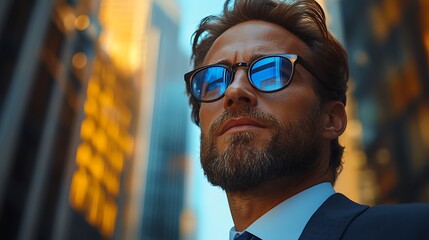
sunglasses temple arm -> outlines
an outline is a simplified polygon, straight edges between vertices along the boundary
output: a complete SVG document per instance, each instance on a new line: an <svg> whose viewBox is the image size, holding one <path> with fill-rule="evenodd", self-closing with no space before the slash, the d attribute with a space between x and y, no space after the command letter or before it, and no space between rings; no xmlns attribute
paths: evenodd
<svg viewBox="0 0 429 240"><path fill-rule="evenodd" d="M327 84L320 78L317 75L312 69L309 64L305 62L302 58L298 56L297 61L299 63L308 71L320 82L328 89L334 91L336 90L334 89Z"/></svg>

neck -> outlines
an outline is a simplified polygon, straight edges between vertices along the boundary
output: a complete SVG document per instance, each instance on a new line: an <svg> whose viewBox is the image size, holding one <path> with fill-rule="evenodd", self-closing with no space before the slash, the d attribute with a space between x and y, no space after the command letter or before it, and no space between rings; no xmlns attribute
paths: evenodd
<svg viewBox="0 0 429 240"><path fill-rule="evenodd" d="M306 189L323 182L328 182L330 179L326 176L321 177L316 175L303 177L302 175L298 177L292 177L290 176L277 178L273 180L263 183L256 187L242 192L227 192L227 196L230 209L236 231L242 231L244 230L260 217L273 208L285 200Z"/></svg>

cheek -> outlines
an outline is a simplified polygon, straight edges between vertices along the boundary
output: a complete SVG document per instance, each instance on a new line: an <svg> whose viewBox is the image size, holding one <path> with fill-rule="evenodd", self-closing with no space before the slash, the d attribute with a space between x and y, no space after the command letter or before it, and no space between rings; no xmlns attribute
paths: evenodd
<svg viewBox="0 0 429 240"><path fill-rule="evenodd" d="M258 101L259 107L269 114L272 114L278 118L282 123L291 121L292 120L301 119L310 111L314 111L315 106L318 102L317 98L313 91L307 89L295 87L294 89L285 89L285 91L276 92L266 96L266 101Z"/></svg>
<svg viewBox="0 0 429 240"><path fill-rule="evenodd" d="M220 111L219 108L216 103L204 103L202 104L201 105L199 114L200 120L200 127L202 132L207 134L209 130L211 125L216 118L220 115Z"/></svg>

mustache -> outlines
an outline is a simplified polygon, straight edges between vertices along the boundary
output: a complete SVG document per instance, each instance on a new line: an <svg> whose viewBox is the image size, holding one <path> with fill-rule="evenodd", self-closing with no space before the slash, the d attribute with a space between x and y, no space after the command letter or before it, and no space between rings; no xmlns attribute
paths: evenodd
<svg viewBox="0 0 429 240"><path fill-rule="evenodd" d="M244 117L256 120L257 121L263 123L268 127L275 126L279 127L280 123L273 115L262 112L248 105L244 105L243 107L237 108L233 108L235 109L230 108L223 112L220 116L215 119L210 128L209 131L212 135L220 131L223 124L227 121L233 118Z"/></svg>

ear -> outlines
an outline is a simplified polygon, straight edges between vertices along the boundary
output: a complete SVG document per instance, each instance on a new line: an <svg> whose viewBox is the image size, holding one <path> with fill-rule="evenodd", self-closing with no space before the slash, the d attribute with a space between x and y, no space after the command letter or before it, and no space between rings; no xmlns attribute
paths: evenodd
<svg viewBox="0 0 429 240"><path fill-rule="evenodd" d="M339 137L345 131L347 124L347 115L345 109L344 103L337 101L331 101L324 104L322 110L322 137L329 140L333 140Z"/></svg>

